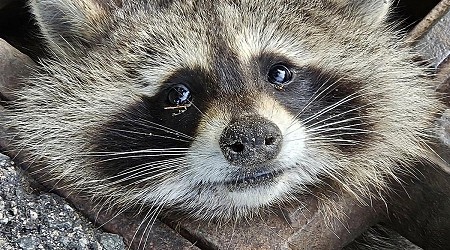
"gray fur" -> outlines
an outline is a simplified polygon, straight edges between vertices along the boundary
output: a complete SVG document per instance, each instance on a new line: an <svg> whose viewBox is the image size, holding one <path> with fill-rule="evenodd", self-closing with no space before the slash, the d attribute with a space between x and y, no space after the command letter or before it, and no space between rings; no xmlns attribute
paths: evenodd
<svg viewBox="0 0 450 250"><path fill-rule="evenodd" d="M354 1L332 0L300 1L245 1L126 1L122 3L90 0L44 0L30 3L53 58L42 61L33 75L27 79L18 99L1 119L14 133L10 147L29 152L30 171L42 179L64 183L66 188L86 193L108 205L123 207L173 208L203 219L226 219L251 215L263 207L294 199L294 194L308 192L308 186L320 185L323 176L332 180L336 187L364 198L375 196L386 187L386 180L408 170L417 161L427 160L429 138L427 134L433 123L434 115L442 109L425 70L412 61L415 56L402 42L402 35L396 33L385 21L389 3L385 1ZM286 140L277 160L278 168L289 168L289 176L283 176L277 185L230 193L222 186L213 188L208 184L227 180L235 167L225 163L216 139L236 114L229 106L236 105L242 113L248 112L239 104L240 96L230 85L217 86L217 90L239 99L232 105L219 99L211 99L204 110L190 148L170 152L183 155L175 161L169 162L168 171L157 177L130 183L124 188L98 171L92 139L124 110L138 102L142 96L154 96L169 76L181 68L199 68L225 80L228 72L213 65L221 57L226 65L230 60L239 65L240 78L251 79L255 57L263 52L281 55L300 67L312 67L328 72L352 83L351 90L357 82L359 90L356 95L368 104L366 119L373 125L370 140L359 142L361 150L344 153L329 141L315 143L302 122L270 93L252 92L262 79L243 82L241 87L246 100L257 114L275 122L285 134ZM120 157L120 152L112 152L111 157Z"/></svg>

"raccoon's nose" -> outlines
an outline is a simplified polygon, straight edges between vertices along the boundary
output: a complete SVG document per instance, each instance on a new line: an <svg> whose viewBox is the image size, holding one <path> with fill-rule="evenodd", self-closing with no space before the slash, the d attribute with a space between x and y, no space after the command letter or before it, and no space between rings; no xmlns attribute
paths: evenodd
<svg viewBox="0 0 450 250"><path fill-rule="evenodd" d="M245 167L253 167L275 158L278 154L281 148L282 134L277 125L270 121L261 117L244 117L230 123L223 131L219 143L223 154L228 161L234 165Z"/></svg>

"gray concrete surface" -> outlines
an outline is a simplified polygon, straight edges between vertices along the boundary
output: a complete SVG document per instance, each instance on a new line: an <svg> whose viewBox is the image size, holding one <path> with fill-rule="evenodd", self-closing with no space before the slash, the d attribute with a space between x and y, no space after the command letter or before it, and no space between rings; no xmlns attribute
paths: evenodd
<svg viewBox="0 0 450 250"><path fill-rule="evenodd" d="M0 249L5 250L21 249L26 250L42 249L99 250L119 250L127 248L120 236L104 232L96 227L82 216L77 213L64 199L55 194L42 192L31 187L30 182L12 163L5 155L0 154Z"/></svg>

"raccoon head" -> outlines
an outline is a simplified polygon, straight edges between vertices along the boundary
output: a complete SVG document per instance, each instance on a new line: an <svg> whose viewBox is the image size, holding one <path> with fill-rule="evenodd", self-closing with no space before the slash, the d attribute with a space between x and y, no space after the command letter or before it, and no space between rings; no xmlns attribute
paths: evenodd
<svg viewBox="0 0 450 250"><path fill-rule="evenodd" d="M42 62L41 69L30 81L35 82L23 90L23 97L19 104L21 114L10 115L17 120L26 119L18 133L30 142L35 153L53 167L40 170L52 178L63 178L74 186L105 200L126 206L137 205L156 208L171 208L183 211L197 218L225 218L245 216L265 206L294 199L296 194L307 193L310 188L329 181L349 192L365 193L385 186L385 180L422 156L425 150L419 137L430 124L438 103L433 91L423 79L424 71L412 62L414 54L404 47L385 20L389 2L380 0L359 1L339 0L304 1L142 1L47 0L30 2L53 57Z"/></svg>

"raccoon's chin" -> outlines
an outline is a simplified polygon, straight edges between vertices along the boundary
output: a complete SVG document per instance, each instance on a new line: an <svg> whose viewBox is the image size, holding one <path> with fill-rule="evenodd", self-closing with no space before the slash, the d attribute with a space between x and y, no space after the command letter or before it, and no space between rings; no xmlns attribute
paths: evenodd
<svg viewBox="0 0 450 250"><path fill-rule="evenodd" d="M226 181L222 183L222 191L226 193L227 199L230 199L231 203L238 207L243 207L256 209L271 204L275 201L285 200L286 196L292 193L296 180L292 179L293 175L293 171L286 169L272 169L271 171L265 170L261 170L247 173L246 175L231 181Z"/></svg>
<svg viewBox="0 0 450 250"><path fill-rule="evenodd" d="M286 195L292 192L292 188L283 180L286 179L286 173L280 172L274 173L263 174L260 176L252 177L258 180L252 183L251 181L244 180L240 183L224 185L225 190L227 194L226 195L232 205L233 204L237 208L256 209L273 204L273 202L286 199Z"/></svg>

